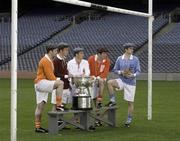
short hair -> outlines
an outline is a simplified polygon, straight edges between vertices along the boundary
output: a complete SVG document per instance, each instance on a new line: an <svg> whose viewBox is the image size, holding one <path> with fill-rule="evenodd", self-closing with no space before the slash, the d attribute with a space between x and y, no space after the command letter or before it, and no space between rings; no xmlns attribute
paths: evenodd
<svg viewBox="0 0 180 141"><path fill-rule="evenodd" d="M97 53L101 53L100 54L104 52L108 52L109 51L105 48L98 48L97 51Z"/></svg>
<svg viewBox="0 0 180 141"><path fill-rule="evenodd" d="M46 50L47 54L48 53L53 50L57 48L57 45L55 44L47 44L46 46L45 44Z"/></svg>
<svg viewBox="0 0 180 141"><path fill-rule="evenodd" d="M135 48L137 46L133 43L125 43L123 46L124 50L132 47Z"/></svg>
<svg viewBox="0 0 180 141"><path fill-rule="evenodd" d="M74 53L74 56L77 56L75 55L82 51L84 51L84 49L79 47L73 49Z"/></svg>
<svg viewBox="0 0 180 141"><path fill-rule="evenodd" d="M58 45L58 51L63 50L65 48L69 48L69 45L68 44L64 42L60 42Z"/></svg>

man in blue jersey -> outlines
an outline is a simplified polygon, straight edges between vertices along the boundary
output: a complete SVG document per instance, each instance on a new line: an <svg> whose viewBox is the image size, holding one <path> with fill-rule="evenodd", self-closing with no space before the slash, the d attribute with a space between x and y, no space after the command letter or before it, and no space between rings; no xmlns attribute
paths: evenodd
<svg viewBox="0 0 180 141"><path fill-rule="evenodd" d="M128 112L127 121L125 122L125 126L128 127L129 127L132 121L132 116L134 109L134 101L136 86L136 78L140 73L140 64L138 58L135 56L131 54L133 54L133 50L135 46L135 44L131 43L127 43L123 45L125 53L117 58L113 71L114 72L119 75L119 78L117 79L110 80L106 83L108 83L108 89L110 100L110 102L106 105L109 106L114 106L116 105L114 88L116 88L120 90L124 90L124 100L128 102Z"/></svg>

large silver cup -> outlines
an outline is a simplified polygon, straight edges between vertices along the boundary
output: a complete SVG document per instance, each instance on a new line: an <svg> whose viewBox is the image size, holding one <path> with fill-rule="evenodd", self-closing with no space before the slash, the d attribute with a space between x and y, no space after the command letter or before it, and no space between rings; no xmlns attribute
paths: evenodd
<svg viewBox="0 0 180 141"><path fill-rule="evenodd" d="M76 91L75 89L75 93L73 97L73 103L72 108L76 110L91 110L92 108L92 102L90 94L89 87L91 87L94 81L91 77L75 77L72 79L72 83L75 85Z"/></svg>
<svg viewBox="0 0 180 141"><path fill-rule="evenodd" d="M94 82L94 79L90 77L73 77L72 83L75 85L76 89L76 93L78 93L80 95L89 95L87 96L91 95L89 93L89 87L91 87Z"/></svg>

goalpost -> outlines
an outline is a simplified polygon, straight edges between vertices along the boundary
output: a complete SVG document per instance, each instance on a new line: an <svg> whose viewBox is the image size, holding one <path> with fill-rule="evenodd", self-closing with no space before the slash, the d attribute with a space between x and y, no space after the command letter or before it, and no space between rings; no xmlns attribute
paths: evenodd
<svg viewBox="0 0 180 141"><path fill-rule="evenodd" d="M17 139L17 42L18 32L17 27L18 9L17 11L18 4L18 0L11 0L11 118L10 122L11 129L10 133L11 135L10 137L11 141L16 141Z"/></svg>
<svg viewBox="0 0 180 141"><path fill-rule="evenodd" d="M128 14L137 16L146 17L148 18L148 106L147 110L148 112L147 116L148 120L151 120L152 118L152 25L153 27L152 23L154 18L153 15L153 0L148 0L148 13L139 12L130 10L123 9L109 6L101 5L93 3L83 1L79 0L52 0L54 1L61 2L65 3L72 4L85 7L93 8L102 10L107 11L119 13Z"/></svg>
<svg viewBox="0 0 180 141"><path fill-rule="evenodd" d="M152 29L153 15L152 10L153 12L153 7L152 0L148 0L148 13L139 12L108 6L96 4L94 3L86 2L78 0L54 0L54 1L67 3L81 6L94 8L112 12L121 13L139 16L146 17L148 18L148 116L147 114L148 120L152 120ZM12 141L16 141L17 139L17 43L17 38L18 32L17 25L18 19L17 21L18 13L18 9L17 11L18 5L18 0L11 0L11 119L10 123L11 129L10 133L11 135L10 140Z"/></svg>

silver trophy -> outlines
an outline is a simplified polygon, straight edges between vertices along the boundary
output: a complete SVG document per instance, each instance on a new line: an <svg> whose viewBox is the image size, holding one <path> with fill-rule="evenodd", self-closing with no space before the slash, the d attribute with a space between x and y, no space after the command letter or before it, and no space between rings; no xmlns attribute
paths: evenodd
<svg viewBox="0 0 180 141"><path fill-rule="evenodd" d="M87 96L91 95L89 93L89 87L91 87L94 82L94 79L92 77L88 77L87 76L83 77L73 77L73 82L76 88L76 93L80 95L89 95Z"/></svg>
<svg viewBox="0 0 180 141"><path fill-rule="evenodd" d="M72 108L76 110L91 110L92 108L92 103L90 93L89 87L90 88L94 82L94 79L91 77L73 77L72 82L74 84L76 89L73 97L73 103Z"/></svg>

